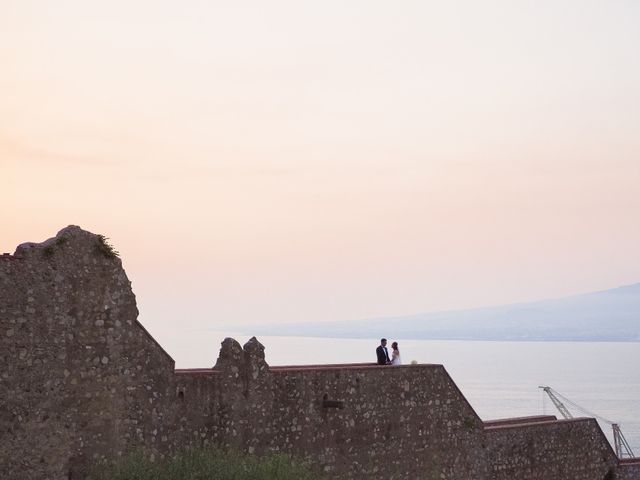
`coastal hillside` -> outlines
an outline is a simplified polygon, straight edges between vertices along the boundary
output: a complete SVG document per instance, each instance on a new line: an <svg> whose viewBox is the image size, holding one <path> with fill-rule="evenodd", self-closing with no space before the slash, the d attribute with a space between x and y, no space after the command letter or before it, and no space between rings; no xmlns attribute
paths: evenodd
<svg viewBox="0 0 640 480"><path fill-rule="evenodd" d="M550 341L640 341L640 283L617 288L556 299L516 304L462 310L435 312L414 315L346 321L273 325L261 334L335 337L380 337L392 331L396 338L435 339Z"/></svg>

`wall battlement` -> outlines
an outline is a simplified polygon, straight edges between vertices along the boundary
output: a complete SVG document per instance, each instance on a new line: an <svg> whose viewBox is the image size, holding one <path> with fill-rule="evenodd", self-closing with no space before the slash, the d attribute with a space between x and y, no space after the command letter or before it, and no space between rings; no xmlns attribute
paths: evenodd
<svg viewBox="0 0 640 480"><path fill-rule="evenodd" d="M583 480L640 479L640 463L619 462L594 419L559 420L547 416L482 422L442 365L415 365L389 368L366 364L270 367L265 360L264 348L254 337L243 346L233 339L224 339L214 368L176 370L173 360L137 320L138 312L131 286L119 258L105 249L101 237L71 225L41 244L21 244L13 256L0 256L0 269L0 419L0 479L83 479L92 463L113 460L135 449L160 458L189 446L232 447L253 453L287 452L308 460L329 478L359 479L380 476L396 479L568 479Z"/></svg>

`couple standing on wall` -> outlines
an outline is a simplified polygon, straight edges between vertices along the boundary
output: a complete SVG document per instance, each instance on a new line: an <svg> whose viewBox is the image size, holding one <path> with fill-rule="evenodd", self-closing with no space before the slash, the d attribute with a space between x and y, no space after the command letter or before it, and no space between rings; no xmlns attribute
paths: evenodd
<svg viewBox="0 0 640 480"><path fill-rule="evenodd" d="M378 346L376 350L377 358L377 365L400 365L402 364L397 342L393 342L391 346L393 351L391 358L389 357L388 350L386 346L387 342L387 338L382 338L381 341L380 346Z"/></svg>

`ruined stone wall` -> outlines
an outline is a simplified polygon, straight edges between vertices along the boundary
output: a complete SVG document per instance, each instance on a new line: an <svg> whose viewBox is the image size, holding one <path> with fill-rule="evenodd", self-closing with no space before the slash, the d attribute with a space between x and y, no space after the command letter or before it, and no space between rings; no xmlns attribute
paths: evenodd
<svg viewBox="0 0 640 480"><path fill-rule="evenodd" d="M159 458L189 446L215 445L253 452L289 452L308 460L329 478L368 478L378 475L394 479L560 479L603 480L640 478L634 464L620 466L594 420L559 422L552 418L482 423L441 365L389 367L354 365L303 367L268 367L262 345L253 338L242 348L233 338L224 340L215 368L174 371L174 362L137 321L135 298L120 262L101 237L71 226L43 244L23 244L14 254L0 258L0 479L84 479L91 464L114 459L136 448Z"/></svg>
<svg viewBox="0 0 640 480"><path fill-rule="evenodd" d="M164 429L163 410L155 408L167 393L168 377L175 363L138 323L135 299L120 260L111 254L100 237L70 226L55 237L41 244L22 244L14 255L0 257L0 442L0 478L64 478L59 475L47 477L53 472L73 475L73 471L84 472L88 464L104 458L113 458L133 444L153 444L148 431Z"/></svg>

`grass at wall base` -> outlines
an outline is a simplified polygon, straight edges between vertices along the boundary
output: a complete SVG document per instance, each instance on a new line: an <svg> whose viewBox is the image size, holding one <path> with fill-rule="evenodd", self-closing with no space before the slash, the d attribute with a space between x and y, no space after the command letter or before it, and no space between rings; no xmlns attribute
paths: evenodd
<svg viewBox="0 0 640 480"><path fill-rule="evenodd" d="M301 463L284 454L272 454L263 456L243 454L236 452L223 452L219 450L202 448L186 450L172 457L157 461L152 461L147 457L140 454L133 454L111 465L101 465L93 468L90 478L94 480L319 480L323 478Z"/></svg>

